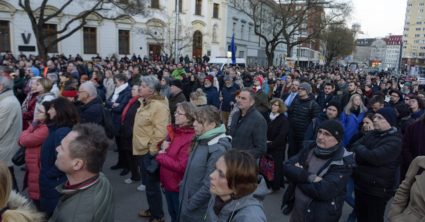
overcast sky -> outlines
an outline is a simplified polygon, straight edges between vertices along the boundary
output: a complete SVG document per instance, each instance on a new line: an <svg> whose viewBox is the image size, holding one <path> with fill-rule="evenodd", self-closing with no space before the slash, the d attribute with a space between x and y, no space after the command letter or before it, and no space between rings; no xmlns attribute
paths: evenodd
<svg viewBox="0 0 425 222"><path fill-rule="evenodd" d="M351 0L353 5L353 12L351 18L348 23L350 26L354 23L360 23L361 29L365 34L358 37L385 37L390 33L394 35L403 35L403 28L407 0Z"/></svg>

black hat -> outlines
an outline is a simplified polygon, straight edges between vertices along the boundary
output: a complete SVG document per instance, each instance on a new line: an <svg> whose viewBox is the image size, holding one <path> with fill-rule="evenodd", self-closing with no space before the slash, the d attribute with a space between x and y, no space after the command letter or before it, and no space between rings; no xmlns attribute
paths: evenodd
<svg viewBox="0 0 425 222"><path fill-rule="evenodd" d="M344 130L340 122L335 120L325 120L327 121L323 121L319 126L318 129L323 129L327 131L333 136L335 137L338 142L341 142L343 138L344 134Z"/></svg>
<svg viewBox="0 0 425 222"><path fill-rule="evenodd" d="M385 119L391 126L395 126L397 123L397 117L395 112L393 108L391 107L385 107L380 109L375 113L382 115Z"/></svg>
<svg viewBox="0 0 425 222"><path fill-rule="evenodd" d="M181 80L175 79L170 82L170 86L174 86L173 85L177 87L178 88L183 89L183 85Z"/></svg>
<svg viewBox="0 0 425 222"><path fill-rule="evenodd" d="M330 101L329 103L328 101L326 108L331 107L329 106L333 106L337 109L338 115L342 112L341 111L340 103L339 103L336 101Z"/></svg>

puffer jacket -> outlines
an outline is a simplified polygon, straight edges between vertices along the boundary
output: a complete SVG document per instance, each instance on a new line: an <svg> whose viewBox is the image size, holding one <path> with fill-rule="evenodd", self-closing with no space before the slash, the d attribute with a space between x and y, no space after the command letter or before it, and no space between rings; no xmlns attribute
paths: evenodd
<svg viewBox="0 0 425 222"><path fill-rule="evenodd" d="M208 202L211 196L209 189L210 183L210 179L209 175L214 171L216 162L223 153L231 148L230 139L224 133L213 136L207 139L201 140L197 143L191 152L186 170L181 184L179 198L180 203L179 216L179 222L200 222L207 212Z"/></svg>
<svg viewBox="0 0 425 222"><path fill-rule="evenodd" d="M310 198L310 202L303 211L305 216L304 221L325 221L327 222L338 221L341 215L346 193L346 185L349 179L355 164L352 153L347 151L346 150L341 143L336 146L341 146L340 147L317 172L317 176L322 177L321 181L316 183L308 181L309 174L307 170L294 165L297 163L304 165L306 162L309 155L317 145L314 143L310 143L296 155L284 163L284 173L290 182L294 183L296 187L302 191L306 196ZM295 192L295 189L289 189L285 192Z"/></svg>
<svg viewBox="0 0 425 222"><path fill-rule="evenodd" d="M209 87L205 87L204 86L203 91L206 95L207 99L207 103L208 105L212 105L216 107L217 108L219 108L220 104L219 95L217 88L213 86Z"/></svg>
<svg viewBox="0 0 425 222"><path fill-rule="evenodd" d="M35 126L31 125L25 130L21 134L19 140L19 144L25 148L25 161L27 168L27 179L28 191L29 197L33 200L40 200L39 174L40 176L40 157L41 147L43 143L48 137L48 127L44 124Z"/></svg>
<svg viewBox="0 0 425 222"><path fill-rule="evenodd" d="M153 95L149 100L145 100L142 98L139 99L141 105L137 111L134 122L133 133L133 155L144 155L149 152L151 155L155 155L158 151L158 144L165 139L167 132L167 126L170 122L170 114L168 102L166 98L162 96L158 95Z"/></svg>
<svg viewBox="0 0 425 222"><path fill-rule="evenodd" d="M291 129L293 130L295 140L303 140L306 131L308 126L314 117L318 117L321 111L321 108L313 98L314 97L310 97L303 99L296 97L292 103L288 111L288 115Z"/></svg>
<svg viewBox="0 0 425 222"><path fill-rule="evenodd" d="M399 169L401 161L401 149L402 141L399 133L397 129L394 127L386 131L381 132L376 130L368 133L352 145L352 150L355 154L355 158L357 166L353 174L355 189L370 195L384 198L385 197L390 197L393 195L398 182L396 179Z"/></svg>
<svg viewBox="0 0 425 222"><path fill-rule="evenodd" d="M347 114L343 111L340 116L340 120L344 129L344 137L343 139L344 145L348 145L348 144L350 140L358 131L359 130L359 126L365 116L365 112L359 113L359 115L355 115L354 113Z"/></svg>
<svg viewBox="0 0 425 222"><path fill-rule="evenodd" d="M411 164L407 172L405 179L400 186L397 191L392 202L388 215L389 222L410 222L425 221L425 201L424 203L425 195L425 156L419 156L414 159Z"/></svg>
<svg viewBox="0 0 425 222"><path fill-rule="evenodd" d="M172 192L179 192L179 184L183 178L187 163L190 149L195 133L193 127L177 127L173 128L170 124L168 127L168 134L171 139L170 145L169 146L165 153L161 153L156 156L156 160L160 163L160 180L165 190Z"/></svg>
<svg viewBox="0 0 425 222"><path fill-rule="evenodd" d="M44 215L36 210L33 206L30 201L29 201L24 197L14 191L13 190L10 194L9 199L7 203L8 209L1 214L0 212L0 218L2 222L17 222L15 221L24 222L41 222L45 221Z"/></svg>

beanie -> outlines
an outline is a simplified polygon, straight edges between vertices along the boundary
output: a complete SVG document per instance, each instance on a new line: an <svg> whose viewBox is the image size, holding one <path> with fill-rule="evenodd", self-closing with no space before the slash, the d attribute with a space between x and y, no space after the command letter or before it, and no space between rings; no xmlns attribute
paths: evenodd
<svg viewBox="0 0 425 222"><path fill-rule="evenodd" d="M397 117L395 112L393 108L391 107L385 107L380 109L375 113L382 115L385 119L391 126L395 126L397 123Z"/></svg>
<svg viewBox="0 0 425 222"><path fill-rule="evenodd" d="M306 90L308 92L306 93L310 93L312 92L312 88L310 84L306 82L304 82L300 84L299 87L300 88L302 88Z"/></svg>
<svg viewBox="0 0 425 222"><path fill-rule="evenodd" d="M205 80L209 80L212 84L214 81L214 77L211 75L207 75L205 78Z"/></svg>
<svg viewBox="0 0 425 222"><path fill-rule="evenodd" d="M263 77L261 75L257 75L255 78L255 81L259 81L261 87L263 85L263 81L264 81Z"/></svg>
<svg viewBox="0 0 425 222"><path fill-rule="evenodd" d="M183 89L183 85L181 80L175 79L170 82L170 86L174 86L173 85L178 88L181 89Z"/></svg>
<svg viewBox="0 0 425 222"><path fill-rule="evenodd" d="M70 97L72 98L77 96L78 95L78 91L76 90L64 90L61 95L64 97Z"/></svg>
<svg viewBox="0 0 425 222"><path fill-rule="evenodd" d="M318 129L323 129L327 131L339 142L341 142L343 138L344 134L344 130L340 122L336 120L325 120L327 121L323 121L319 126Z"/></svg>
<svg viewBox="0 0 425 222"><path fill-rule="evenodd" d="M331 106L335 107L337 109L338 115L341 113L340 107L341 108L339 103L336 101L330 101L329 103L328 101L326 108L330 107Z"/></svg>

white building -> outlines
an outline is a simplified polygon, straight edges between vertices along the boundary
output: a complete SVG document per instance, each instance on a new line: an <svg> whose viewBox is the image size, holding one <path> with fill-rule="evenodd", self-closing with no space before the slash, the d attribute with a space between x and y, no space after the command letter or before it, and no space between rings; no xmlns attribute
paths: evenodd
<svg viewBox="0 0 425 222"><path fill-rule="evenodd" d="M170 47L174 39L175 6L174 1L164 0L151 0L148 4L149 13L145 15L128 16L115 20L102 19L98 14L94 13L89 16L87 25L59 43L55 48L50 50L51 54L80 54L84 59L88 59L97 54L102 56L121 55L129 55L133 54L144 56L151 56L155 58L167 53L166 46ZM214 56L218 56L227 52L224 32L226 28L226 9L227 5L225 0L198 0L194 1L186 0L178 0L181 4L180 24L180 38L179 43L183 41L189 41L188 46L181 49L180 55L199 56L207 54ZM10 51L15 54L22 52L26 54L38 54L36 41L29 18L25 12L18 4L19 0L10 0L8 1L0 1L0 51ZM69 5L57 16L49 21L45 26L45 31L62 29L69 20L88 8L89 1L77 0ZM44 15L54 14L61 8L63 1L49 1ZM33 0L31 5L35 11L39 8L42 0ZM110 13L117 13L120 9L114 8ZM76 23L68 27L71 29L80 23Z"/></svg>
<svg viewBox="0 0 425 222"><path fill-rule="evenodd" d="M383 64L383 68L387 70L388 69L393 69L398 70L399 68L401 48L402 39L402 35L391 35L384 39L386 43L386 54L385 59Z"/></svg>

